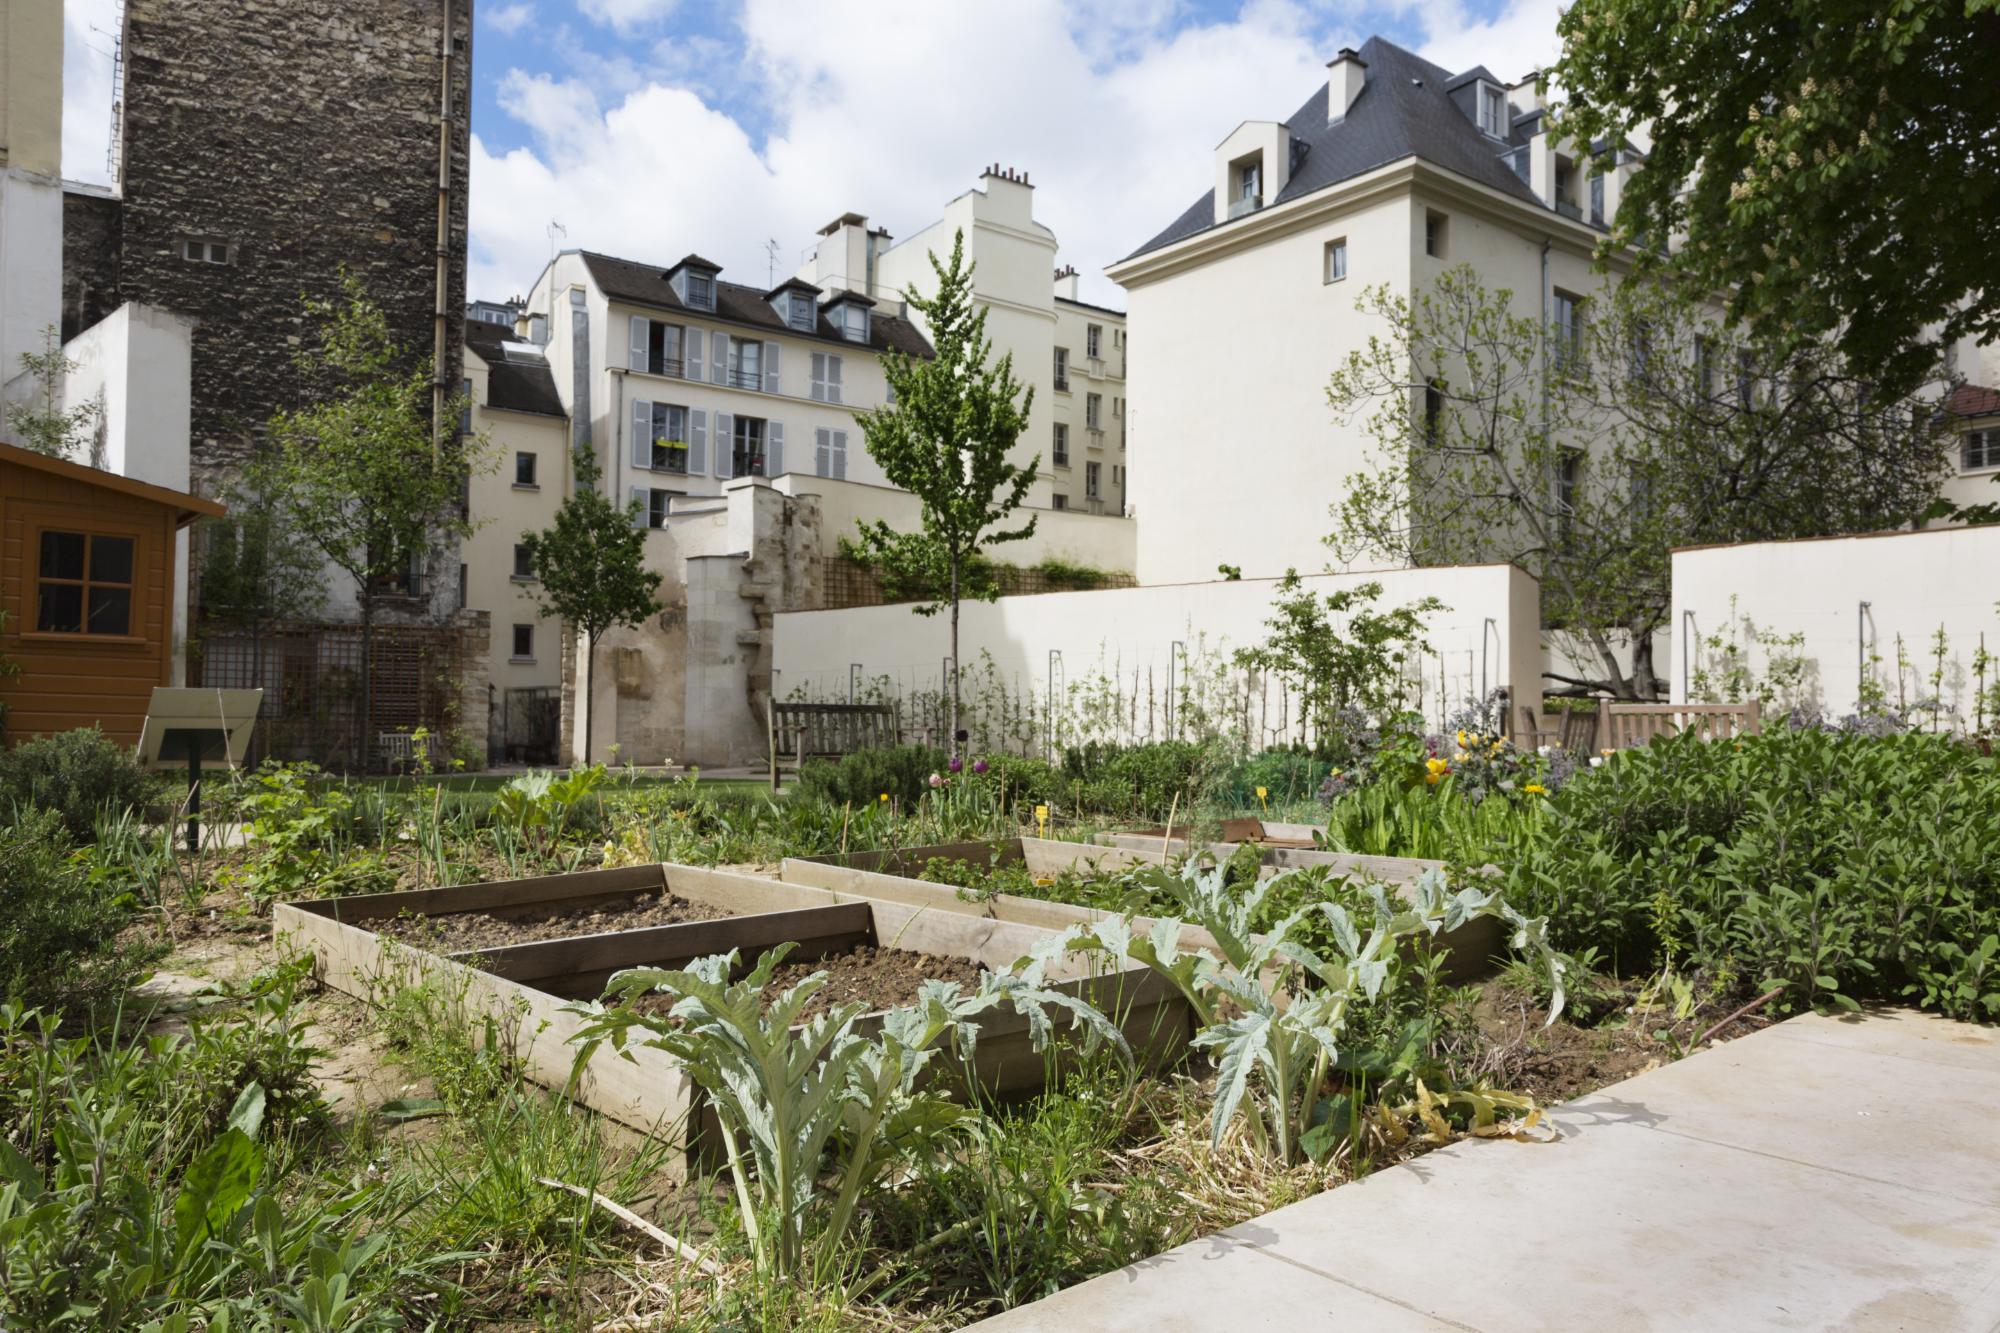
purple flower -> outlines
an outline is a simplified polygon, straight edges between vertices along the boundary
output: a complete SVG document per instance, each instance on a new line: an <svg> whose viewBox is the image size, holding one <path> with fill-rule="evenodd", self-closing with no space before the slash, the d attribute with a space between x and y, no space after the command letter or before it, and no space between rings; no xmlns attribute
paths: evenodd
<svg viewBox="0 0 2000 1333"><path fill-rule="evenodd" d="M988 765L985 760L981 759L974 762L972 771L976 774L985 774L988 770Z"/></svg>
<svg viewBox="0 0 2000 1333"><path fill-rule="evenodd" d="M954 774L961 772L963 767L963 762L961 758L954 756L949 760L949 771Z"/></svg>
<svg viewBox="0 0 2000 1333"><path fill-rule="evenodd" d="M943 786L945 780L940 774L933 772L928 779L928 784L931 788L936 789Z"/></svg>

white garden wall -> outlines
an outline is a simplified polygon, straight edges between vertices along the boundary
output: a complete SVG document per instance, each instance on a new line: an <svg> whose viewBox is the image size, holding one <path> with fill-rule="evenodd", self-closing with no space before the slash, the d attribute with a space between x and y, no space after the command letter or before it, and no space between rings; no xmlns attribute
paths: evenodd
<svg viewBox="0 0 2000 1333"><path fill-rule="evenodd" d="M1929 725L1928 700L1937 699L1944 726L1963 726L1978 721L1979 649L2000 650L2000 527L1940 529L1850 537L1687 549L1674 552L1672 569L1673 699L1723 695L1732 647L1752 682L1779 708L1806 707L1835 719L1856 712L1866 689L1893 710L1925 709L1921 719ZM1942 658L1934 650L1940 628L1945 636Z"/></svg>
<svg viewBox="0 0 2000 1333"><path fill-rule="evenodd" d="M1032 516L1037 528L1030 537L994 548L990 553L998 563L1029 567L1051 557L1106 572L1131 573L1135 568L1136 530L1132 519L1113 515L1094 515L1083 511L1023 508L1019 523ZM897 488L791 472L774 479L772 484L786 495L818 495L822 517L822 557L837 555L839 537L855 538L858 522L882 521L901 531L917 530L921 524L921 503L909 492Z"/></svg>
<svg viewBox="0 0 2000 1333"><path fill-rule="evenodd" d="M1019 740L1044 736L1050 693L1064 702L1065 739L1147 740L1189 734L1191 706L1261 746L1296 736L1296 712L1279 681L1251 682L1227 663L1234 650L1262 642L1277 580L1256 579L1025 596L964 605L961 632L966 694L1002 695L999 706L1028 724L1009 733ZM1483 689L1540 690L1538 592L1533 579L1509 565L1314 575L1307 584L1322 593L1375 580L1384 586L1377 610L1435 596L1446 606L1428 619L1431 655L1422 662L1410 690L1434 724ZM774 697L838 701L884 693L908 702L939 691L948 652L948 627L943 617L921 617L909 605L779 613L774 623Z"/></svg>

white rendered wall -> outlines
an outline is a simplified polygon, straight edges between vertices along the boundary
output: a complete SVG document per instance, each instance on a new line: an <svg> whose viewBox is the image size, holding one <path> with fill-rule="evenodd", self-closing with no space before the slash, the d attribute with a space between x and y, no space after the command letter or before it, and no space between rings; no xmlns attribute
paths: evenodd
<svg viewBox="0 0 2000 1333"><path fill-rule="evenodd" d="M1097 675L1164 696L1170 661L1184 674L1189 658L1218 665L1236 650L1263 642L1276 581L1248 579L1006 598L962 607L961 658L969 675L987 654L1002 685L1044 700L1052 678L1058 694ZM1429 616L1427 638L1435 653L1422 664L1424 710L1434 724L1483 687L1539 690L1540 647L1536 589L1533 579L1509 565L1404 570L1313 576L1306 584L1321 594L1371 581L1384 585L1378 611L1436 596L1446 608ZM864 680L887 677L898 696L938 689L949 642L945 619L919 617L907 605L779 613L774 625L777 698L844 700L856 667ZM1254 708L1266 744L1282 741L1281 703L1275 683ZM1155 738L1164 719L1153 720Z"/></svg>
<svg viewBox="0 0 2000 1333"><path fill-rule="evenodd" d="M990 548L987 553L998 563L1029 566L1051 557L1106 571L1131 573L1134 568L1136 533L1132 521L1113 515L1093 515L1076 510L1024 509L1007 526L1017 526L1031 516L1036 520L1036 532L1027 539ZM788 495L819 495L822 515L822 556L837 554L839 537L854 538L858 521L885 521L897 530L914 531L921 526L921 505L915 496L898 488L819 478L795 473L778 478L773 485Z"/></svg>
<svg viewBox="0 0 2000 1333"><path fill-rule="evenodd" d="M1973 657L1983 641L1988 651L2000 650L2000 527L1940 529L1856 537L1690 549L1673 553L1672 626L1676 651L1672 698L1685 700L1691 672L1715 656L1699 647L1699 640L1720 633L1739 645L1750 643L1750 668L1761 677L1769 669L1770 650L1753 643L1758 630L1779 636L1801 633L1808 672L1801 699L1788 700L1836 719L1856 711L1863 672L1871 676L1892 708L1932 696L1933 637L1942 626L1948 641L1940 690L1948 724L1973 720L1978 679ZM1697 644L1692 664L1679 661L1683 632ZM1897 635L1906 660L1899 668Z"/></svg>
<svg viewBox="0 0 2000 1333"><path fill-rule="evenodd" d="M46 332L61 325L62 188L53 176L39 176L17 166L0 170L0 384L7 385L7 398L18 401L33 383L22 379L22 355L47 352Z"/></svg>

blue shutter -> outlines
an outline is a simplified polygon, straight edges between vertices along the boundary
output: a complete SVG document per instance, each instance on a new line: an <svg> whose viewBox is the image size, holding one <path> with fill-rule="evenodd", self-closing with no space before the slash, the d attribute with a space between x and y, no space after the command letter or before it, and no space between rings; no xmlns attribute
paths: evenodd
<svg viewBox="0 0 2000 1333"><path fill-rule="evenodd" d="M766 341L763 345L764 358L763 377L763 386L765 393L776 394L780 392L780 351L779 344L773 341Z"/></svg>
<svg viewBox="0 0 2000 1333"><path fill-rule="evenodd" d="M687 438L688 448L687 471L689 476L705 475L706 469L706 442L708 413L701 409L693 409L688 414Z"/></svg>
<svg viewBox="0 0 2000 1333"><path fill-rule="evenodd" d="M810 398L815 401L827 401L827 371L828 355L822 352L815 351L810 354Z"/></svg>
<svg viewBox="0 0 2000 1333"><path fill-rule="evenodd" d="M629 501L637 507L634 522L635 526L643 529L650 527L649 508L650 495L648 489L643 487L634 486L629 488Z"/></svg>
<svg viewBox="0 0 2000 1333"><path fill-rule="evenodd" d="M826 428L817 428L815 432L815 475L825 478L831 476L831 431Z"/></svg>
<svg viewBox="0 0 2000 1333"><path fill-rule="evenodd" d="M650 322L647 317L634 315L630 322L630 352L629 369L642 372L647 371L649 367L649 352Z"/></svg>
<svg viewBox="0 0 2000 1333"><path fill-rule="evenodd" d="M712 334L711 351L710 382L721 385L727 381L729 350L729 338L725 333L717 331Z"/></svg>
<svg viewBox="0 0 2000 1333"><path fill-rule="evenodd" d="M720 479L729 479L732 475L733 451L733 415L722 412L715 412L714 417L715 447L714 452L714 475Z"/></svg>
<svg viewBox="0 0 2000 1333"><path fill-rule="evenodd" d="M832 471L830 475L835 479L846 479L847 433L843 430L833 430L831 434L832 447L831 451L832 461Z"/></svg>
<svg viewBox="0 0 2000 1333"><path fill-rule="evenodd" d="M784 468L784 446L783 423L771 420L766 427L767 434L763 475L768 478L782 475Z"/></svg>
<svg viewBox="0 0 2000 1333"><path fill-rule="evenodd" d="M834 403L842 403L843 358L837 354L829 354L827 358L827 368L826 401Z"/></svg>
<svg viewBox="0 0 2000 1333"><path fill-rule="evenodd" d="M652 466L652 402L645 400L634 400L630 427L631 431L630 456L631 464L635 469L650 470Z"/></svg>
<svg viewBox="0 0 2000 1333"><path fill-rule="evenodd" d="M703 353L705 337L701 330L692 328L684 328L682 341L683 345L683 372L686 379L698 381L703 379Z"/></svg>

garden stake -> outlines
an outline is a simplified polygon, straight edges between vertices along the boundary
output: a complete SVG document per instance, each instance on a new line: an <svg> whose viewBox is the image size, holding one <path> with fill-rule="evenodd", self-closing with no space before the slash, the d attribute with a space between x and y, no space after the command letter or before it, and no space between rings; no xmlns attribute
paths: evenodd
<svg viewBox="0 0 2000 1333"><path fill-rule="evenodd" d="M1781 986L1769 991L1740 1007L1711 1026L1702 1033L1692 1045L1697 1048L1703 1043L1711 1039L1718 1031L1760 1007L1782 993L1785 987Z"/></svg>

